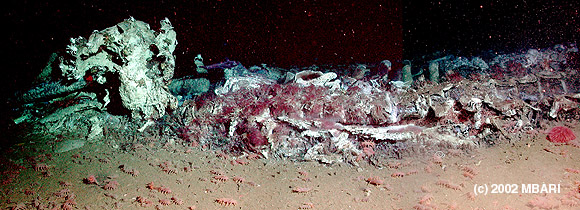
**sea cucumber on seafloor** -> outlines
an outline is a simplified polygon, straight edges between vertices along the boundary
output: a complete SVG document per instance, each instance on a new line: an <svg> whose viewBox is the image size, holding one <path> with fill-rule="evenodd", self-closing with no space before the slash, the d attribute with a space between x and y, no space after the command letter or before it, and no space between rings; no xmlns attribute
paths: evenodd
<svg viewBox="0 0 580 210"><path fill-rule="evenodd" d="M435 154L434 154L431 161L435 164L438 164L439 165L443 163L443 161L442 156Z"/></svg>
<svg viewBox="0 0 580 210"><path fill-rule="evenodd" d="M167 199L160 199L159 202L161 205L166 206L170 205L170 204L173 202Z"/></svg>
<svg viewBox="0 0 580 210"><path fill-rule="evenodd" d="M571 168L565 168L565 171L571 173L580 174L580 170Z"/></svg>
<svg viewBox="0 0 580 210"><path fill-rule="evenodd" d="M467 178L472 179L476 176L478 172L473 168L468 166L466 166L461 169L464 171L462 175Z"/></svg>
<svg viewBox="0 0 580 210"><path fill-rule="evenodd" d="M580 141L576 140L572 140L568 142L565 144L578 148L580 148Z"/></svg>
<svg viewBox="0 0 580 210"><path fill-rule="evenodd" d="M73 185L69 182L63 181L61 181L59 182L60 186L65 187L71 186Z"/></svg>
<svg viewBox="0 0 580 210"><path fill-rule="evenodd" d="M405 173L401 172L396 172L392 174L391 173L391 177L397 178L398 177L404 177L405 175Z"/></svg>
<svg viewBox="0 0 580 210"><path fill-rule="evenodd" d="M475 198L476 196L474 192L469 192L465 194L469 200L473 200L471 201L475 200Z"/></svg>
<svg viewBox="0 0 580 210"><path fill-rule="evenodd" d="M163 168L162 171L166 172L168 174L177 174L178 172L179 171L175 168L171 167L166 167L168 168Z"/></svg>
<svg viewBox="0 0 580 210"><path fill-rule="evenodd" d="M554 209L559 206L560 202L552 197L550 196L545 197L543 196L536 196L526 204L530 207L532 208L545 209Z"/></svg>
<svg viewBox="0 0 580 210"><path fill-rule="evenodd" d="M254 153L249 155L245 158L248 160L256 160L262 158L257 154Z"/></svg>
<svg viewBox="0 0 580 210"><path fill-rule="evenodd" d="M418 210L432 210L434 209L429 206L420 204L416 204L418 205L413 206L413 209Z"/></svg>
<svg viewBox="0 0 580 210"><path fill-rule="evenodd" d="M235 182L238 183L244 183L245 181L245 179L243 177L235 176L231 179Z"/></svg>
<svg viewBox="0 0 580 210"><path fill-rule="evenodd" d="M227 206L231 206L229 205L235 206L239 203L235 200L230 198L219 198L214 201L222 205Z"/></svg>
<svg viewBox="0 0 580 210"><path fill-rule="evenodd" d="M144 197L140 196L136 197L136 202L137 202L143 207L148 207L152 205L153 203L153 202L149 200Z"/></svg>
<svg viewBox="0 0 580 210"><path fill-rule="evenodd" d="M433 196L431 194L427 194L425 195L419 200L419 204L424 204L422 205L428 204L433 200Z"/></svg>
<svg viewBox="0 0 580 210"><path fill-rule="evenodd" d="M46 164L42 163L39 163L34 165L34 170L37 171L46 171L48 170L48 166Z"/></svg>
<svg viewBox="0 0 580 210"><path fill-rule="evenodd" d="M247 165L250 163L241 159L236 159L235 162L235 164L243 165Z"/></svg>
<svg viewBox="0 0 580 210"><path fill-rule="evenodd" d="M418 174L418 170L411 170L407 172L406 171L405 176L416 174Z"/></svg>
<svg viewBox="0 0 580 210"><path fill-rule="evenodd" d="M576 200L566 198L562 198L560 201L562 206L568 206L573 207L577 206L576 207L580 205Z"/></svg>
<svg viewBox="0 0 580 210"><path fill-rule="evenodd" d="M171 200L172 200L174 204L179 205L183 205L184 203L185 202L181 199L174 197L172 197Z"/></svg>
<svg viewBox="0 0 580 210"><path fill-rule="evenodd" d="M72 194L71 190L67 188L63 189L57 192L53 193L54 196L61 198L63 198Z"/></svg>
<svg viewBox="0 0 580 210"><path fill-rule="evenodd" d="M379 185L383 185L384 183L384 181L378 177L371 177L366 179L367 183L377 186Z"/></svg>
<svg viewBox="0 0 580 210"><path fill-rule="evenodd" d="M163 186L159 187L158 186L157 190L162 193L165 194L169 194L173 192L167 187Z"/></svg>
<svg viewBox="0 0 580 210"><path fill-rule="evenodd" d="M442 186L450 189L457 190L461 190L461 186L453 183L447 180L440 180L436 182L436 185Z"/></svg>
<svg viewBox="0 0 580 210"><path fill-rule="evenodd" d="M149 182L146 186L147 189L153 190L157 190L158 188L159 187L155 187L153 182Z"/></svg>
<svg viewBox="0 0 580 210"><path fill-rule="evenodd" d="M26 209L26 204L24 203L19 203L17 204L12 206L7 209L18 210L22 210Z"/></svg>
<svg viewBox="0 0 580 210"><path fill-rule="evenodd" d="M296 187L292 189L292 192L297 193L307 193L311 191L312 189L313 188L305 187Z"/></svg>
<svg viewBox="0 0 580 210"><path fill-rule="evenodd" d="M475 175L471 173L467 172L463 172L462 176L463 175L465 177L469 178L470 179L474 179Z"/></svg>
<svg viewBox="0 0 580 210"><path fill-rule="evenodd" d="M119 168L121 171L134 177L138 176L140 172L137 170L133 168L124 167L126 166L124 165L120 165Z"/></svg>
<svg viewBox="0 0 580 210"><path fill-rule="evenodd" d="M93 175L91 175L89 176L83 180L85 184L94 184L98 185L98 183L96 177Z"/></svg>
<svg viewBox="0 0 580 210"><path fill-rule="evenodd" d="M230 179L226 176L224 175L216 175L218 176L214 176L213 179L217 181L224 182Z"/></svg>
<svg viewBox="0 0 580 210"><path fill-rule="evenodd" d="M72 199L68 199L61 205L61 209L66 210L70 210L68 209L72 210L73 209L75 205L77 205L76 201L75 201Z"/></svg>
<svg viewBox="0 0 580 210"><path fill-rule="evenodd" d="M426 166L425 165L424 171L427 173L432 173L433 171L432 166L431 168L431 164L430 164Z"/></svg>
<svg viewBox="0 0 580 210"><path fill-rule="evenodd" d="M465 172L466 172L470 173L474 175L477 175L477 172L473 167L465 166L461 169Z"/></svg>
<svg viewBox="0 0 580 210"><path fill-rule="evenodd" d="M113 190L117 189L117 188L119 184L117 181L111 180L112 181L108 181L108 183L103 186L103 189L108 190Z"/></svg>
<svg viewBox="0 0 580 210"><path fill-rule="evenodd" d="M212 169L211 171L210 169L210 173L216 175L223 175L226 173L224 171L220 170L216 170Z"/></svg>
<svg viewBox="0 0 580 210"><path fill-rule="evenodd" d="M251 181L244 182L250 186L255 187L259 187L260 185L252 181Z"/></svg>
<svg viewBox="0 0 580 210"><path fill-rule="evenodd" d="M312 209L314 208L314 204L309 202L305 203L304 202L301 206L300 205L298 209Z"/></svg>

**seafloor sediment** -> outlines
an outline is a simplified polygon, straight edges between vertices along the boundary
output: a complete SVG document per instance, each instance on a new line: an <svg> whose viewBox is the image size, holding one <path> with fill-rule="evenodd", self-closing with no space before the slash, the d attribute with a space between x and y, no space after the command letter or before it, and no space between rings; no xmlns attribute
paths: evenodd
<svg viewBox="0 0 580 210"><path fill-rule="evenodd" d="M579 205L580 195L578 191L580 148L550 143L542 133L534 138L464 152L452 153L441 151L445 156L423 156L387 160L384 167L377 167L362 160L357 167L346 163L327 165L311 162L266 159L247 156L236 157L179 144L160 145L157 141L123 150L110 143L99 142L59 154L51 153L50 144L56 143L58 139L49 140L46 145L32 142L16 146L11 154L21 157L12 167L4 163L1 204L3 209L242 209L477 209L573 209ZM529 184L546 185L558 185L558 190L524 192L522 187ZM236 203L228 206L215 201L223 198L230 199ZM474 194L476 186L486 186L486 190ZM85 180L91 176L96 177L96 184ZM370 184L369 178L379 180L378 185ZM10 162L4 157L3 163ZM107 185L114 182L119 184Z"/></svg>

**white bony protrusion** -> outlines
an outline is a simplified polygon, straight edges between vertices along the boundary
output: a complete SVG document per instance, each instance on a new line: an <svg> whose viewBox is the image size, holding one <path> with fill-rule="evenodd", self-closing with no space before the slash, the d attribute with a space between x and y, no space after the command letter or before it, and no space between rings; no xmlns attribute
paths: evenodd
<svg viewBox="0 0 580 210"><path fill-rule="evenodd" d="M437 62L432 62L430 63L429 64L429 80L434 83L439 83L439 63Z"/></svg>
<svg viewBox="0 0 580 210"><path fill-rule="evenodd" d="M194 59L194 61L195 65L199 68L203 66L204 66L203 61L202 55L201 54L197 54L197 55Z"/></svg>
<svg viewBox="0 0 580 210"><path fill-rule="evenodd" d="M417 126L413 124L408 124L404 125L396 125L384 127L376 127L357 125L347 125L343 126L344 129L354 135L358 135L377 140L382 141L388 140L395 141L403 141L410 140L416 137L420 131L424 129L424 128Z"/></svg>
<svg viewBox="0 0 580 210"><path fill-rule="evenodd" d="M391 84L395 89L399 90L403 90L407 89L411 87L412 81L411 82L397 81L390 81L389 84Z"/></svg>
<svg viewBox="0 0 580 210"><path fill-rule="evenodd" d="M304 86L308 86L312 85L319 86L326 86L336 88L340 87L340 84L333 83L333 79L334 81L337 77L337 73L331 72L323 73L319 71L318 71L307 70L296 73L294 81L295 83L300 84Z"/></svg>
<svg viewBox="0 0 580 210"><path fill-rule="evenodd" d="M333 136L331 139L332 143L336 146L336 148L344 154L350 153L350 152L354 153L358 155L358 154L362 153L354 144L352 140L349 139L349 134L346 132L339 131L335 129L334 129L330 131Z"/></svg>
<svg viewBox="0 0 580 210"><path fill-rule="evenodd" d="M230 126L228 130L228 135L231 137L233 137L235 134L237 126L239 123L239 122L234 120L234 122L233 120L230 124Z"/></svg>
<svg viewBox="0 0 580 210"><path fill-rule="evenodd" d="M106 94L104 98L103 97L104 105L103 103L102 109L106 109L106 107L110 102L110 98L109 94L110 96L108 89L105 89Z"/></svg>
<svg viewBox="0 0 580 210"><path fill-rule="evenodd" d="M175 29L174 28L171 23L167 17L166 17L161 21L160 22L161 26L161 30L163 31L167 31Z"/></svg>
<svg viewBox="0 0 580 210"><path fill-rule="evenodd" d="M482 104L483 101L481 99L477 98L471 98L467 105L464 109L471 112L479 112L481 110Z"/></svg>
<svg viewBox="0 0 580 210"><path fill-rule="evenodd" d="M488 70L489 68L489 66L482 58L478 57L473 57L471 60L472 67L473 66L479 68L481 70Z"/></svg>
<svg viewBox="0 0 580 210"><path fill-rule="evenodd" d="M142 132L148 127L155 124L156 123L152 120L147 120L145 124L140 128L137 130L140 132Z"/></svg>
<svg viewBox="0 0 580 210"><path fill-rule="evenodd" d="M87 141L90 142L94 142L104 137L103 132L102 122L98 116L94 116L89 119L89 120L91 123L90 127L90 131L88 135L87 136Z"/></svg>
<svg viewBox="0 0 580 210"><path fill-rule="evenodd" d="M525 56L525 61L523 67L527 68L532 66L540 62L542 55L542 53L536 49L529 49L527 53L523 56Z"/></svg>
<svg viewBox="0 0 580 210"><path fill-rule="evenodd" d="M474 125L475 129L480 129L483 124L482 118L482 114L481 112L477 112L476 114L475 112L473 119L474 117L475 122Z"/></svg>

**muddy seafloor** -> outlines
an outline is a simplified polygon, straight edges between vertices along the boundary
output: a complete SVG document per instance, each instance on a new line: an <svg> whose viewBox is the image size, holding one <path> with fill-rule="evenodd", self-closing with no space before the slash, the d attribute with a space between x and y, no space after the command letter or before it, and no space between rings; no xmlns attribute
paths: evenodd
<svg viewBox="0 0 580 210"><path fill-rule="evenodd" d="M514 142L508 142L467 152L457 153L446 151L432 151L442 156L441 161L429 154L390 160L381 168L371 165L365 160L361 160L358 167L344 163L329 165L313 162L297 162L266 159L250 159L246 156L237 158L210 151L203 151L198 147L185 147L178 144L159 145L154 143L125 149L110 141L87 144L81 148L58 154L51 152L55 142L37 143L31 141L17 145L9 153L5 154L1 203L2 209L97 209L364 209L574 209L580 207L580 148L567 145L557 145L546 140L546 134L540 134ZM523 192L522 185L528 187L534 184L540 187L538 192ZM7 159L19 159L23 169L7 164ZM231 205L220 204L216 199L230 199ZM368 178L376 178L380 185L369 184ZM542 191L544 183L546 187L555 186L559 188ZM93 174L97 183L91 183L88 179ZM580 127L575 127L574 132L579 133ZM475 194L475 189L482 190L480 194ZM104 186L113 181L119 183Z"/></svg>

